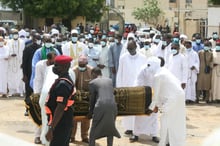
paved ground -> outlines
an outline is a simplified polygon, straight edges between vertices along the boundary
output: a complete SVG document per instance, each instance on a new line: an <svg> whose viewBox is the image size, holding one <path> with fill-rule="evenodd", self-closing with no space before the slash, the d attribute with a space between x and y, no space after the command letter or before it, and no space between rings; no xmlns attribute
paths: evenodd
<svg viewBox="0 0 220 146"><path fill-rule="evenodd" d="M201 104L189 105L187 107L187 142L186 146L200 146L205 138L215 130L215 129L220 128L220 104L211 104L207 105L206 103L199 103ZM11 97L8 99L0 98L0 133L4 133L11 136L21 139L28 142L33 142L34 137L35 125L29 117L24 117L24 103L22 98ZM140 137L139 142L133 143L129 143L128 137L123 136L124 129L121 126L120 121L121 123L121 117L117 117L117 127L122 135L121 139L114 138L114 146L156 146L157 144L152 143L150 137L144 135ZM78 132L77 137L79 141L74 144L70 144L70 146L88 146L80 141L79 134ZM98 146L106 146L106 139L104 138L96 141ZM0 145L3 146L1 142L0 140Z"/></svg>

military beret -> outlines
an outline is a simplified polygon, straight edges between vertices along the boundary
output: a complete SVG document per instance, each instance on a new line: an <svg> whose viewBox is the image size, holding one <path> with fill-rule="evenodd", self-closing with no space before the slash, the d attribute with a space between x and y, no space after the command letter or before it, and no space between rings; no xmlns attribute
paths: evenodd
<svg viewBox="0 0 220 146"><path fill-rule="evenodd" d="M58 64L67 64L71 62L72 60L73 59L69 56L64 55L60 55L55 57L55 62Z"/></svg>

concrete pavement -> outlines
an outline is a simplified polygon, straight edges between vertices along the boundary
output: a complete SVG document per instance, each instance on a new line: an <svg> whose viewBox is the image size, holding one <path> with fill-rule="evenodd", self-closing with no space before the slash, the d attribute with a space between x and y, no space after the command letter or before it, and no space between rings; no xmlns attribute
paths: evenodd
<svg viewBox="0 0 220 146"><path fill-rule="evenodd" d="M9 135L10 138L15 138L28 143L33 143L34 139L34 134L36 126L29 117L25 117L24 114L25 109L24 105L23 98L15 97L11 97L9 98L0 98L0 133L4 134ZM206 137L212 133L216 129L220 128L220 104L213 104L199 103L201 104L190 105L186 106L187 112L187 142L186 146L200 146L203 142ZM134 143L129 143L129 138L124 136L124 130L121 125L121 118L123 117L118 117L117 120L116 125L122 137L121 139L114 138L114 146L154 146L158 145L151 141L151 137L144 135L141 136L139 141ZM73 144L70 144L70 146L86 146L89 144L82 143L80 137L80 132L79 134L80 129L78 129L76 138L77 142ZM104 138L96 141L97 146L106 146L106 138ZM2 135L0 134L0 146L9 146L7 145L3 145L2 139Z"/></svg>

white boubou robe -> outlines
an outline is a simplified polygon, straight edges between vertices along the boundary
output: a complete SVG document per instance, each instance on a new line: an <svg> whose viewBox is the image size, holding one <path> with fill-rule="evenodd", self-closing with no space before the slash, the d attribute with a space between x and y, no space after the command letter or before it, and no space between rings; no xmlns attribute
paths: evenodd
<svg viewBox="0 0 220 146"><path fill-rule="evenodd" d="M160 141L159 146L164 146L169 143L170 145L171 146L185 146L186 136L186 123L185 102L185 94L182 88L181 88L179 80L168 70L166 68L162 68L158 70L154 77L154 81L153 86L154 91L153 100L150 106L150 109L154 109L155 106L159 107L162 113L160 120L161 121L160 132Z"/></svg>
<svg viewBox="0 0 220 146"><path fill-rule="evenodd" d="M119 62L119 66L116 79L116 87L134 87L135 85L135 79L136 79L141 67L146 64L146 60L147 60L145 56L138 52L133 56L132 56L127 52L120 57ZM138 123L135 122L135 117L137 116L128 116L122 119L122 123L123 127L127 130L134 130L135 127Z"/></svg>
<svg viewBox="0 0 220 146"><path fill-rule="evenodd" d="M0 66L1 68L0 77L1 75L0 80L0 94L7 94L7 81L8 73L7 75L8 67L8 60L5 60L8 58L9 54L9 48L6 46L2 46L4 47L0 47Z"/></svg>
<svg viewBox="0 0 220 146"><path fill-rule="evenodd" d="M62 46L62 51L63 55L66 55L72 57L73 59L71 63L71 67L74 67L78 65L78 59L81 54L82 56L84 49L85 51L86 45L80 42L74 43L73 43L70 41L68 42L63 45Z"/></svg>
<svg viewBox="0 0 220 146"><path fill-rule="evenodd" d="M194 101L196 100L196 89L197 75L199 72L200 61L197 52L195 52L192 48L191 50L186 52L186 58L188 62L188 77L186 87L186 98L184 99ZM196 68L193 70L191 70L192 65L193 66Z"/></svg>
<svg viewBox="0 0 220 146"><path fill-rule="evenodd" d="M184 83L186 84L187 83L188 73L188 65L186 57L183 54L179 53L178 54L174 56L172 55L170 56L167 66L168 70L172 73L173 73L173 75L177 77L181 83L181 84Z"/></svg>
<svg viewBox="0 0 220 146"><path fill-rule="evenodd" d="M14 94L18 93L19 94L23 94L24 90L24 84L22 80L23 75L21 67L22 62L22 58L24 47L25 49L25 44L23 40L19 39L17 40L11 39L7 44L9 48L9 52L8 69L8 82L7 80L8 86L9 94ZM16 54L16 57L13 57L10 55L15 54Z"/></svg>
<svg viewBox="0 0 220 146"><path fill-rule="evenodd" d="M102 70L101 68L102 74L102 76L109 78L110 76L109 60L109 54L108 56L109 51L109 47L108 46L102 47L101 46L101 50L99 56L98 64L106 65L105 66Z"/></svg>
<svg viewBox="0 0 220 146"><path fill-rule="evenodd" d="M137 123L134 127L134 129L133 134L137 136L144 134L154 136L158 136L158 114L156 113L152 113L151 115L147 116L136 116L135 121L135 123ZM141 68L136 80L135 81L135 86L148 86L152 87L153 83L153 75L146 69L147 67L147 65L145 65Z"/></svg>

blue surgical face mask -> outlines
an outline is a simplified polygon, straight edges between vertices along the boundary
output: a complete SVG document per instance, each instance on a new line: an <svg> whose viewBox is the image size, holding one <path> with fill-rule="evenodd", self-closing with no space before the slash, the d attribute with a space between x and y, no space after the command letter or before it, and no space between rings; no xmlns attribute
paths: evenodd
<svg viewBox="0 0 220 146"><path fill-rule="evenodd" d="M178 53L179 52L175 49L171 49L171 53L174 55Z"/></svg>
<svg viewBox="0 0 220 146"><path fill-rule="evenodd" d="M219 38L217 34L213 34L213 39L218 39Z"/></svg>
<svg viewBox="0 0 220 146"><path fill-rule="evenodd" d="M115 43L118 43L118 39L115 39Z"/></svg>
<svg viewBox="0 0 220 146"><path fill-rule="evenodd" d="M186 48L186 49L189 53L192 49L193 48Z"/></svg>
<svg viewBox="0 0 220 146"><path fill-rule="evenodd" d="M216 51L220 51L220 46L216 46L215 49Z"/></svg>
<svg viewBox="0 0 220 146"><path fill-rule="evenodd" d="M167 46L167 42L165 41L163 41L162 44L163 46Z"/></svg>
<svg viewBox="0 0 220 146"><path fill-rule="evenodd" d="M111 42L108 44L113 45L115 44L115 42Z"/></svg>
<svg viewBox="0 0 220 146"><path fill-rule="evenodd" d="M52 47L52 43L47 43L46 41L45 46L47 48L48 48Z"/></svg>
<svg viewBox="0 0 220 146"><path fill-rule="evenodd" d="M106 46L106 42L102 41L100 42L102 47Z"/></svg>
<svg viewBox="0 0 220 146"><path fill-rule="evenodd" d="M147 51L150 47L150 45L144 45L144 47Z"/></svg>
<svg viewBox="0 0 220 146"><path fill-rule="evenodd" d="M84 71L86 70L86 67L78 67L79 71L83 72Z"/></svg>
<svg viewBox="0 0 220 146"><path fill-rule="evenodd" d="M196 39L196 43L199 44L201 43L201 40L200 39Z"/></svg>
<svg viewBox="0 0 220 146"><path fill-rule="evenodd" d="M158 43L162 40L158 39L154 39L155 44L156 43Z"/></svg>
<svg viewBox="0 0 220 146"><path fill-rule="evenodd" d="M206 46L204 46L204 50L207 51L211 49L210 47Z"/></svg>
<svg viewBox="0 0 220 146"><path fill-rule="evenodd" d="M72 37L72 42L77 42L78 38L76 37Z"/></svg>

